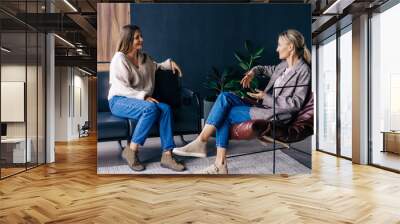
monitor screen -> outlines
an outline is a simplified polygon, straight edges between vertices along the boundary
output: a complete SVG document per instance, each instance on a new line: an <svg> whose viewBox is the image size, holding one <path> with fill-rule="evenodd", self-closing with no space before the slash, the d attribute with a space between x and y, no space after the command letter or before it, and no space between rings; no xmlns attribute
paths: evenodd
<svg viewBox="0 0 400 224"><path fill-rule="evenodd" d="M1 136L7 136L7 124L5 123L1 123Z"/></svg>

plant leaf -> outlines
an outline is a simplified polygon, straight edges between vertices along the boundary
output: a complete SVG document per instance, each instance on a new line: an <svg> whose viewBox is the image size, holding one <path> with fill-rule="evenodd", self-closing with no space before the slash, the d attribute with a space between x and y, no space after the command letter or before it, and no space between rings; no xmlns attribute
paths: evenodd
<svg viewBox="0 0 400 224"><path fill-rule="evenodd" d="M221 76L225 78L227 75L228 77L229 71L229 69L225 68L223 71Z"/></svg>
<svg viewBox="0 0 400 224"><path fill-rule="evenodd" d="M253 65L253 58L254 57L250 56L250 60L248 64L248 65L249 70Z"/></svg>
<svg viewBox="0 0 400 224"><path fill-rule="evenodd" d="M227 89L231 89L233 90L237 88L238 86L239 81L237 80L231 80L225 84L225 88Z"/></svg>
<svg viewBox="0 0 400 224"><path fill-rule="evenodd" d="M207 83L205 83L207 87L207 88L217 90L219 89L218 85L215 81L211 81Z"/></svg>
<svg viewBox="0 0 400 224"><path fill-rule="evenodd" d="M234 55L236 59L240 62L244 61L243 60L243 56L241 55L236 51L235 51Z"/></svg>
<svg viewBox="0 0 400 224"><path fill-rule="evenodd" d="M264 48L262 47L260 48L258 48L255 53L256 57L257 56L261 55L264 50Z"/></svg>
<svg viewBox="0 0 400 224"><path fill-rule="evenodd" d="M247 71L249 69L247 64L243 62L239 63L239 65L243 70Z"/></svg>

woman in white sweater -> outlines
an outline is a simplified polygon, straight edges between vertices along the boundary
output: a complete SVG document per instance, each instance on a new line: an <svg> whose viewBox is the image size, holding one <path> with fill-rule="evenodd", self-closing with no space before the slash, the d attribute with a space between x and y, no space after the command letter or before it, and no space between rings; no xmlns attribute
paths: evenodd
<svg viewBox="0 0 400 224"><path fill-rule="evenodd" d="M132 170L140 171L145 169L144 165L140 162L138 156L139 146L144 144L150 130L155 122L159 122L159 127L162 149L161 166L167 168L177 171L183 171L185 168L183 164L177 162L172 155L171 151L175 146L173 138L172 125L172 115L170 107L167 104L161 103L152 97L155 81L155 73L157 69L168 70L172 70L174 74L181 76L182 73L178 65L170 59L168 59L161 63L156 62L142 51L143 43L143 39L139 26L127 25L122 28L121 37L118 45L117 52L113 57L110 66L110 88L108 96L110 110L114 115L132 119L137 121L137 123L130 144L123 150L122 155Z"/></svg>

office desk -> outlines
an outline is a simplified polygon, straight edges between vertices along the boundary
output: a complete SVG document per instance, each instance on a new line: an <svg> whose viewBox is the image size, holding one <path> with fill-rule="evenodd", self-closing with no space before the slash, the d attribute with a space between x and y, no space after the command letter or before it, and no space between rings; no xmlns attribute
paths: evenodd
<svg viewBox="0 0 400 224"><path fill-rule="evenodd" d="M27 143L26 152L25 149L25 138L8 138L4 139L1 139L1 155L2 163L11 164L18 164L22 163L31 162L32 155L31 152L31 148L32 142L30 138L27 138Z"/></svg>
<svg viewBox="0 0 400 224"><path fill-rule="evenodd" d="M388 131L384 131L380 133L383 133L383 148L382 152L390 152L398 154L400 154L400 131L394 131L396 132Z"/></svg>

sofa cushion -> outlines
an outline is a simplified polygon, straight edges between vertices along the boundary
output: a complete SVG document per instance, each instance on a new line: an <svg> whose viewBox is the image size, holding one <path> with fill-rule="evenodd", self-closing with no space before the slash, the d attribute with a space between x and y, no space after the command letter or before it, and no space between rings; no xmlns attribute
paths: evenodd
<svg viewBox="0 0 400 224"><path fill-rule="evenodd" d="M129 128L128 127L128 123L127 119L118 117L111 114L111 112L98 112L97 118L98 130L98 139L100 140L111 139L125 139L127 138L129 134L128 132Z"/></svg>
<svg viewBox="0 0 400 224"><path fill-rule="evenodd" d="M153 95L154 98L161 102L165 103L169 105L173 108L176 108L181 106L181 92L180 79L177 75L172 73L171 71L157 70L156 72L155 81L155 85Z"/></svg>
<svg viewBox="0 0 400 224"><path fill-rule="evenodd" d="M108 112L110 111L108 103L109 80L109 73L107 72L101 72L97 73L97 111L100 112Z"/></svg>
<svg viewBox="0 0 400 224"><path fill-rule="evenodd" d="M258 137L267 130L269 123L264 120L252 120L248 121L233 125L231 129L230 136L231 139L242 140L250 140Z"/></svg>

